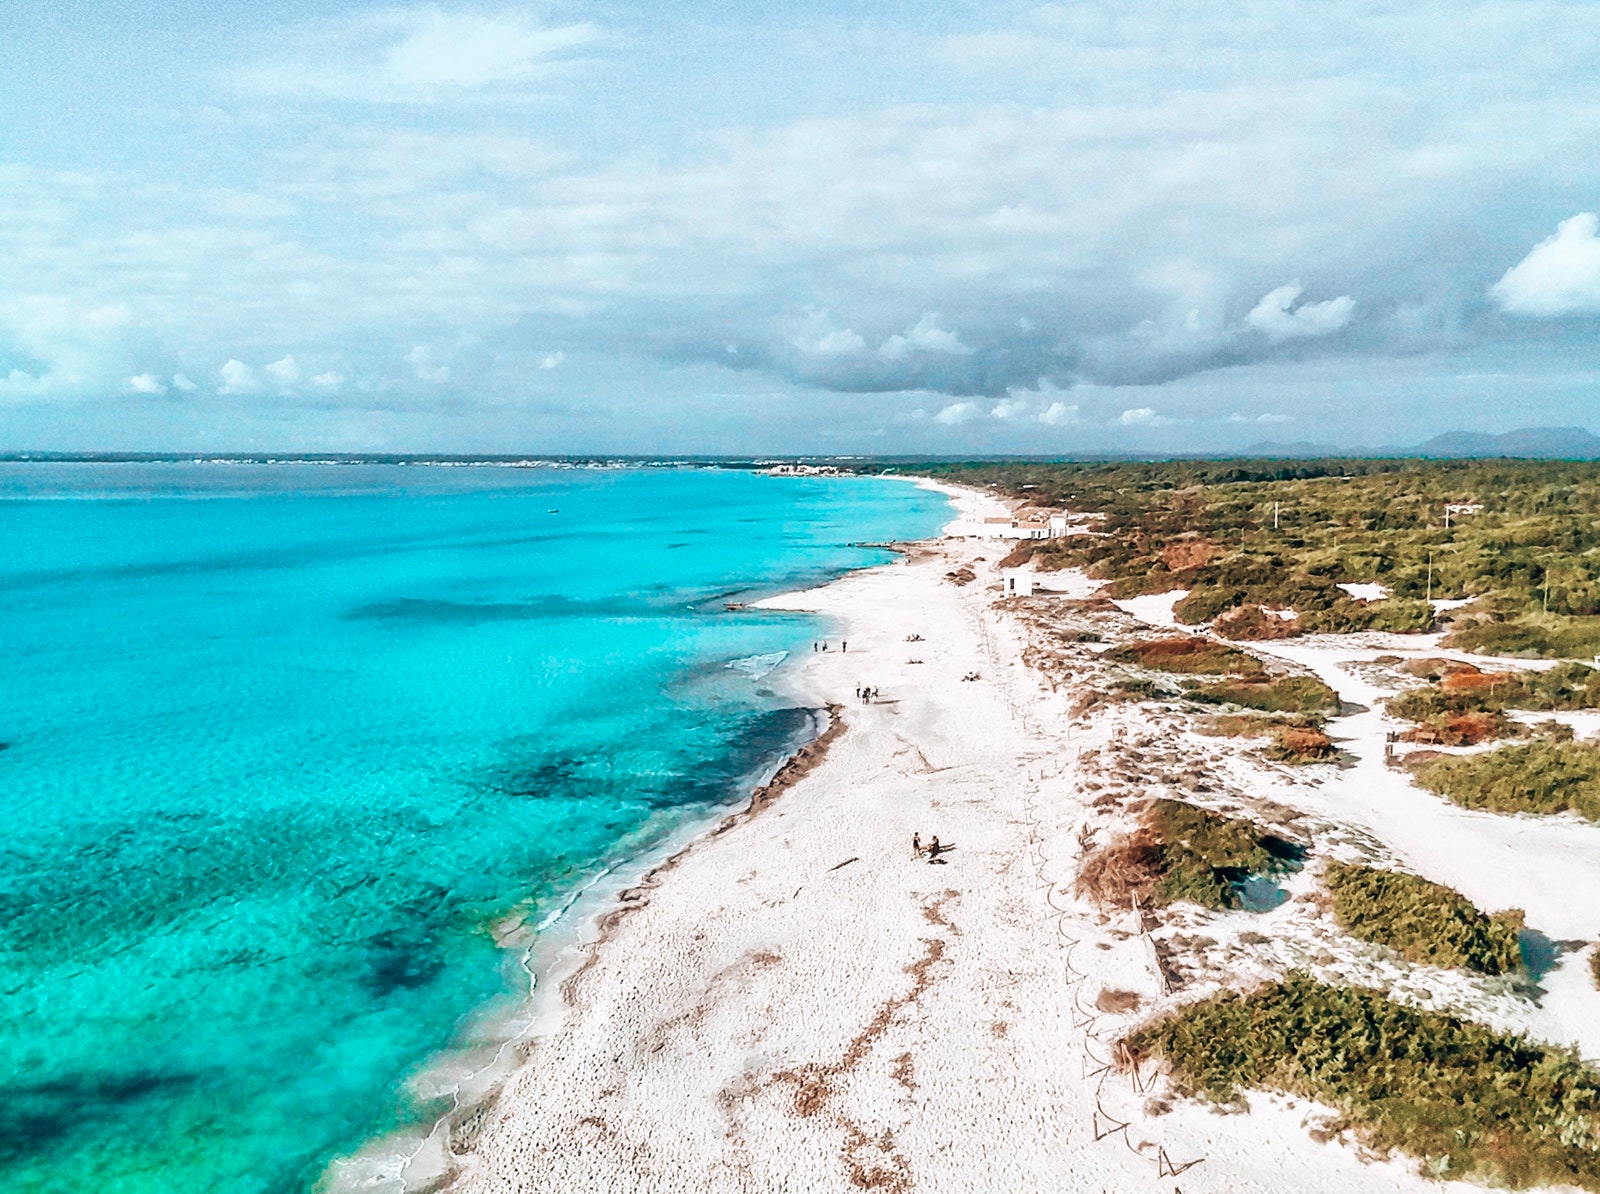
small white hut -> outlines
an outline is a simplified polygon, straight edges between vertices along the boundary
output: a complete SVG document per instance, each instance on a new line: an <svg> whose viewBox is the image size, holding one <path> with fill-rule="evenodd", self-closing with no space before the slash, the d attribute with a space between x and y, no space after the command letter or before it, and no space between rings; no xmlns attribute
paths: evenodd
<svg viewBox="0 0 1600 1194"><path fill-rule="evenodd" d="M1034 595L1036 586L1035 573L1030 563L1019 567L1002 570L1003 593L1005 597L1030 597Z"/></svg>

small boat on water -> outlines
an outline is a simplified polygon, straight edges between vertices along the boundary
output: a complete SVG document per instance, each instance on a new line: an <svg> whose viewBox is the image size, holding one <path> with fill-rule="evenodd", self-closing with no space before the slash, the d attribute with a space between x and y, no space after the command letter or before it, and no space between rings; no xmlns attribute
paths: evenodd
<svg viewBox="0 0 1600 1194"><path fill-rule="evenodd" d="M725 609L729 611L738 611L746 608L746 603L742 602L724 602Z"/></svg>

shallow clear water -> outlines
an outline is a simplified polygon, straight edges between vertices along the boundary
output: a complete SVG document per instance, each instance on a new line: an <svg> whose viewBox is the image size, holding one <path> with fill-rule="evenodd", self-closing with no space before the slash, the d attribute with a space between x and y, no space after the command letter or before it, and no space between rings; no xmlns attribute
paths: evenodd
<svg viewBox="0 0 1600 1194"><path fill-rule="evenodd" d="M0 465L0 742L0 1189L8 1191L283 1191L309 1188L329 1158L417 1113L399 1093L405 1076L452 1039L468 1012L515 987L517 970L485 931L511 914L536 919L596 869L728 800L805 732L808 718L773 694L771 666L821 633L805 618L723 610L728 593L788 588L888 557L849 544L932 534L947 515L944 500L898 482L772 478L713 470L422 469L392 466Z"/></svg>

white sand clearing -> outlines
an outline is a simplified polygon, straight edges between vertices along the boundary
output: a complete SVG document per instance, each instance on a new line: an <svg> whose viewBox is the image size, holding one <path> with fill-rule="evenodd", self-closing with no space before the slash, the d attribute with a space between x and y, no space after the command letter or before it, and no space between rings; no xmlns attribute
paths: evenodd
<svg viewBox="0 0 1600 1194"><path fill-rule="evenodd" d="M1131 598L1114 600L1113 605L1141 621L1160 628L1197 632L1199 628L1179 623L1173 608L1188 595L1188 590L1179 589L1157 594L1149 594Z"/></svg>
<svg viewBox="0 0 1600 1194"><path fill-rule="evenodd" d="M1078 755L1139 728L1140 710L1125 704L1069 727L1068 692L1044 693L995 607L994 543L948 539L899 562L770 605L821 612L838 628L828 650L788 664L811 702L838 705L844 726L821 763L765 807L697 844L624 906L581 970L547 993L546 1017L497 1101L451 1129L446 1167L462 1194L521 1191L1136 1191L1437 1191L1404 1163L1368 1162L1336 1141L1317 1144L1304 1128L1311 1106L1252 1095L1250 1115L1218 1115L1193 1104L1148 1107L1148 1086L1106 1066L1114 1039L1131 1022L1105 988L1157 996L1163 987L1147 936L1072 899L1073 855L1085 807ZM912 833L953 846L938 864L912 856ZM960 495L966 527L984 516L986 499ZM979 581L961 587L944 578L961 565L975 566ZM873 704L855 699L861 684L881 690Z"/></svg>

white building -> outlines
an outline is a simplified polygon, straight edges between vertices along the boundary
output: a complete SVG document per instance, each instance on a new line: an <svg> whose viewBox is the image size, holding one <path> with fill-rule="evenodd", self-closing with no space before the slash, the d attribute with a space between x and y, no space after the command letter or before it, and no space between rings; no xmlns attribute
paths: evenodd
<svg viewBox="0 0 1600 1194"><path fill-rule="evenodd" d="M1063 537L1068 533L1068 523L1065 515L1049 515L1033 512L1021 516L989 517L983 519L982 530L983 537L1023 540L1042 540Z"/></svg>
<svg viewBox="0 0 1600 1194"><path fill-rule="evenodd" d="M1031 565L1026 565L1017 568L1003 569L1002 574L1003 593L1005 597L1030 597L1034 595L1036 584L1035 575Z"/></svg>

